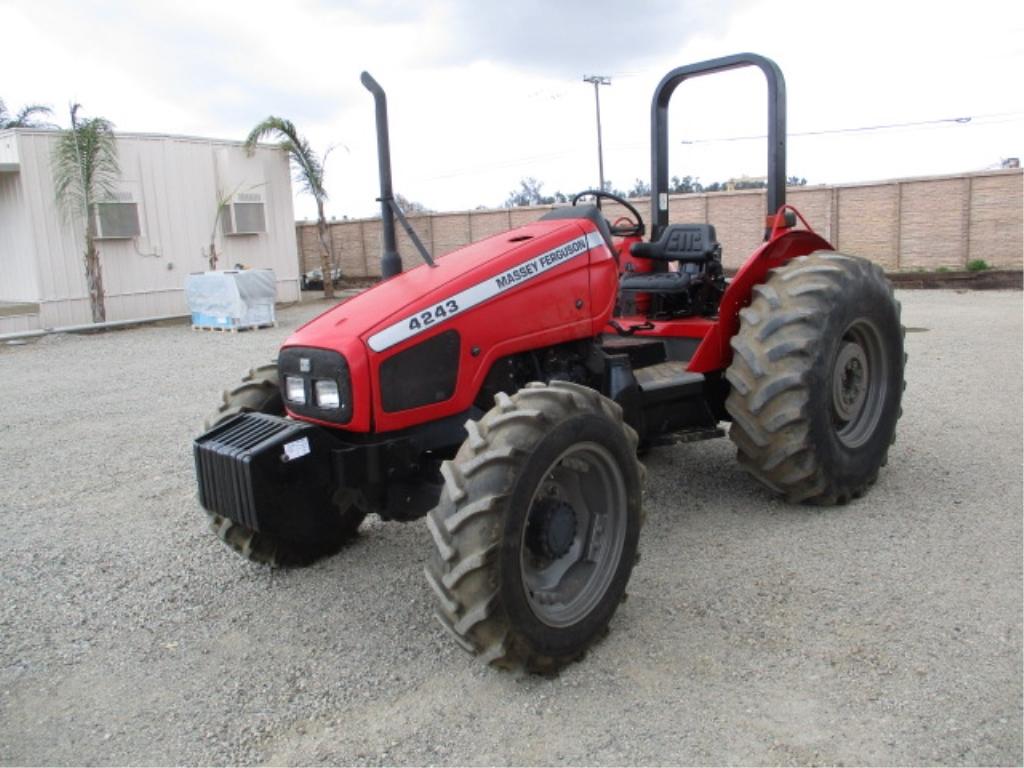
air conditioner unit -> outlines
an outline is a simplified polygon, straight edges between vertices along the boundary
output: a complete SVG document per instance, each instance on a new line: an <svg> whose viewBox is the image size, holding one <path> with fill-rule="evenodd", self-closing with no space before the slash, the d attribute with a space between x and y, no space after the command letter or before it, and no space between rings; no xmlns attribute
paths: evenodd
<svg viewBox="0 0 1024 768"><path fill-rule="evenodd" d="M117 192L94 204L97 237L103 239L128 239L136 237L141 234L138 205L134 200L131 192Z"/></svg>
<svg viewBox="0 0 1024 768"><path fill-rule="evenodd" d="M226 235L238 235L266 233L265 203L262 193L237 193L221 213L222 232Z"/></svg>

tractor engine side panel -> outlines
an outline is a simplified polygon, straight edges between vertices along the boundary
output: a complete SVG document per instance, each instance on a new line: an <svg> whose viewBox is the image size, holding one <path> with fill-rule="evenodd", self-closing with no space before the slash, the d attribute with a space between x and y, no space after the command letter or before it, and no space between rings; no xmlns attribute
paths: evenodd
<svg viewBox="0 0 1024 768"><path fill-rule="evenodd" d="M614 300L615 270L611 255L598 234L575 220L571 225L531 239L528 247L491 259L487 271L477 270L412 304L400 316L372 329L364 337L369 353L375 431L384 432L399 430L469 410L492 365L506 356L527 350L543 348L593 335L593 328L602 326ZM592 306L591 264L597 252L611 267L598 273L610 284L601 294L601 307Z"/></svg>
<svg viewBox="0 0 1024 768"><path fill-rule="evenodd" d="M614 313L618 296L619 274L619 265L616 258L603 242L590 250L590 270L589 274L592 312L591 336L599 336Z"/></svg>

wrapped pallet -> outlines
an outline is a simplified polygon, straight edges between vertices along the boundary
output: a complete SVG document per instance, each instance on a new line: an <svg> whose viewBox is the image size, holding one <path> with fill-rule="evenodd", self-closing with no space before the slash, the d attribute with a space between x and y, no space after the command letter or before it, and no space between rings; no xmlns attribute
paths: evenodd
<svg viewBox="0 0 1024 768"><path fill-rule="evenodd" d="M194 328L210 328L232 330L273 326L275 322L276 278L272 269L251 269L247 270L223 270L189 274L186 280L185 293Z"/></svg>

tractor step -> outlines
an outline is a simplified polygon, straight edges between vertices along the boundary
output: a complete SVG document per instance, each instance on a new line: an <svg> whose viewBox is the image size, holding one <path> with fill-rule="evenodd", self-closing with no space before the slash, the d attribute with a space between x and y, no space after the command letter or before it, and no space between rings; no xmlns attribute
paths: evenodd
<svg viewBox="0 0 1024 768"><path fill-rule="evenodd" d="M605 335L601 340L601 346L604 352L611 355L624 354L628 356L633 369L639 369L664 362L666 358L666 348L663 340L632 336L617 336Z"/></svg>
<svg viewBox="0 0 1024 768"><path fill-rule="evenodd" d="M685 364L675 361L670 361L633 370L635 380L643 392L643 396L646 403L659 402L667 400L678 400L696 396L702 396L705 378L703 374L690 372L685 369Z"/></svg>
<svg viewBox="0 0 1024 768"><path fill-rule="evenodd" d="M723 429L716 427L708 427L704 428L696 428L679 430L674 432L667 433L656 438L651 441L652 446L666 446L685 443L689 443L719 438L724 437L726 433Z"/></svg>

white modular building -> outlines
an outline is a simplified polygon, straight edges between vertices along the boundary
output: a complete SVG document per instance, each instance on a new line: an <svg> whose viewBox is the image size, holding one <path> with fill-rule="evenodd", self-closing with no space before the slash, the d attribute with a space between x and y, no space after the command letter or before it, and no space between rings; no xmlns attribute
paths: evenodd
<svg viewBox="0 0 1024 768"><path fill-rule="evenodd" d="M117 134L121 178L115 195L95 205L108 322L188 314L183 288L188 274L208 270L211 241L219 256L217 269L266 268L275 270L278 302L298 301L301 297L289 161L285 151L263 144L247 157L241 142L146 134ZM54 130L15 129L0 131L0 334L89 324L91 317L84 265L84 226L80 219L69 219L56 203L51 158L58 135Z"/></svg>

